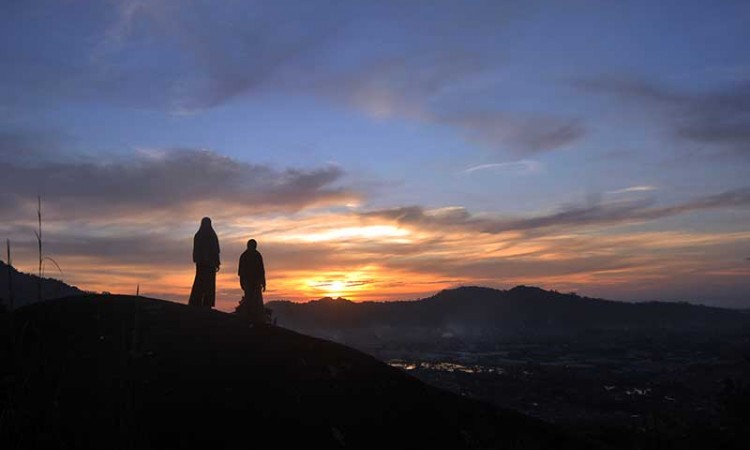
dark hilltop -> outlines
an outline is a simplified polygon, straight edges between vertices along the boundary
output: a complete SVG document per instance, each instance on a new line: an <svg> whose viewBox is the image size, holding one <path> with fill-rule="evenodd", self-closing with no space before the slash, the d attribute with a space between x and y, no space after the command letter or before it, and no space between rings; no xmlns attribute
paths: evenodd
<svg viewBox="0 0 750 450"><path fill-rule="evenodd" d="M270 302L278 326L253 326L234 315L141 297L86 294L35 303L38 285L36 276L13 272L24 305L11 314L0 309L0 448L230 448L312 446L327 448L561 448L664 449L743 448L750 397L746 374L750 373L750 316L747 312L680 303L628 303L589 298L524 286L507 290L473 287L450 289L419 301L382 303L327 298L302 304ZM42 281L45 295L78 290L50 278Z"/></svg>
<svg viewBox="0 0 750 450"><path fill-rule="evenodd" d="M1 448L74 448L79 449L130 448L258 448L303 446L307 448L580 448L587 445L550 424L435 388L364 353L331 342L309 337L275 326L252 326L229 314L188 308L184 305L139 297L89 295L42 302L18 309L13 315L15 333L9 333L8 314L3 315L5 340L0 390L2 410Z"/></svg>

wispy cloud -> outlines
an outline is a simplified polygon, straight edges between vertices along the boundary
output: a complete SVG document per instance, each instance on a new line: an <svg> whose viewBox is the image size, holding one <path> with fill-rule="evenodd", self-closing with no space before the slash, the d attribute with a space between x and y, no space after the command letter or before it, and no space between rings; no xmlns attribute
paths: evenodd
<svg viewBox="0 0 750 450"><path fill-rule="evenodd" d="M43 43L28 42L22 49L14 49L0 56L3 66L9 68L0 75L0 80L8 89L5 93L15 101L27 103L38 96L72 98L180 113L199 111L216 106L241 95L260 90L282 70L291 66L298 68L308 56L323 48L341 26L356 17L356 8L341 5L335 10L342 15L322 13L336 6L338 2L319 2L313 5L302 2L275 2L262 5L251 2L207 3L200 1L157 0L153 1L128 0L123 2L101 2L84 12L46 1L45 15L24 15L24 8L11 8L3 13L9 23L19 22L33 30L44 30L49 40L55 40L57 56L49 58ZM53 26L56 21L83 23L73 34Z"/></svg>
<svg viewBox="0 0 750 450"><path fill-rule="evenodd" d="M684 141L727 149L739 155L750 156L750 83L746 80L728 88L704 92L688 92L645 81L625 78L601 78L577 82L578 86L587 91L612 94L626 101L635 101L660 114L668 125L673 136Z"/></svg>
<svg viewBox="0 0 750 450"><path fill-rule="evenodd" d="M542 170L542 164L537 161L531 160L520 160L520 161L497 163L492 163L473 166L462 171L462 173L468 174L480 171L496 171L504 173L515 173L524 175L538 173Z"/></svg>
<svg viewBox="0 0 750 450"><path fill-rule="evenodd" d="M635 192L644 192L653 191L657 189L656 187L647 185L636 185L638 186L633 186L625 188L609 191L605 192L608 194L619 194Z"/></svg>
<svg viewBox="0 0 750 450"><path fill-rule="evenodd" d="M750 203L750 188L744 187L713 195L697 198L670 206L653 206L652 199L611 202L601 202L591 205L569 206L549 214L523 218L502 218L472 215L463 209L453 211L448 215L433 215L430 210L417 206L395 208L363 213L363 217L376 217L392 219L401 224L436 229L434 228L471 230L491 234L513 232L528 232L553 229L569 229L578 227L618 225L651 220L697 211L733 207L747 207Z"/></svg>
<svg viewBox="0 0 750 450"><path fill-rule="evenodd" d="M419 54L377 59L343 74L325 74L316 81L296 82L315 94L351 105L377 118L405 118L448 127L473 142L495 152L503 154L529 155L568 147L583 138L588 132L581 119L557 116L546 113L523 113L500 109L478 110L470 105L459 108L448 106L443 100L452 90L459 89L466 82L493 70L480 56L467 52L435 52L431 54Z"/></svg>
<svg viewBox="0 0 750 450"><path fill-rule="evenodd" d="M396 117L430 121L436 121L435 112L431 106L447 89L485 70L484 64L478 56L467 52L431 52L416 54L378 56L374 55L359 66L343 71L325 71L307 78L288 77L284 80L289 88L302 89L320 96L353 106L377 118L389 118Z"/></svg>
<svg viewBox="0 0 750 450"><path fill-rule="evenodd" d="M456 127L463 131L469 138L496 151L519 155L529 155L568 147L583 138L586 133L586 128L580 120L542 114L534 115L497 111L493 112L475 112L438 118L439 122L448 124Z"/></svg>

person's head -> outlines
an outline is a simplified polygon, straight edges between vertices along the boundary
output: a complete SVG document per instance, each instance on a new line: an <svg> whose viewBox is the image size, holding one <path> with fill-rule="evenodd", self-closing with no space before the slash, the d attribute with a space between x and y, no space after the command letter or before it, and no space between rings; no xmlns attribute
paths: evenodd
<svg viewBox="0 0 750 450"><path fill-rule="evenodd" d="M249 239L247 243L247 248L251 250L255 250L257 247L257 241L254 239Z"/></svg>
<svg viewBox="0 0 750 450"><path fill-rule="evenodd" d="M202 217L200 228L211 228L211 219L208 217L204 217L203 219Z"/></svg>

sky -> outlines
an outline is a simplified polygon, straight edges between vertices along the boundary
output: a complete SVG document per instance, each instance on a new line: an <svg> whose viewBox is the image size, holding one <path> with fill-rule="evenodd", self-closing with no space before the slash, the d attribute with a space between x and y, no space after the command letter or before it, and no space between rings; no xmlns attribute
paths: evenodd
<svg viewBox="0 0 750 450"><path fill-rule="evenodd" d="M239 1L145 0L141 1L5 0L0 7L0 236L11 241L15 267L34 273L38 259L35 236L37 197L41 197L44 253L58 264L45 261L45 273L86 290L147 295L186 303L194 275L191 241L203 216L211 217L220 240L222 264L217 281L218 309L231 310L241 297L236 264L248 238L255 238L266 263L269 299L307 300L328 296L364 300L417 299L460 284L508 288L521 284L626 301L666 300L750 308L750 16L750 1L406 1Z"/></svg>

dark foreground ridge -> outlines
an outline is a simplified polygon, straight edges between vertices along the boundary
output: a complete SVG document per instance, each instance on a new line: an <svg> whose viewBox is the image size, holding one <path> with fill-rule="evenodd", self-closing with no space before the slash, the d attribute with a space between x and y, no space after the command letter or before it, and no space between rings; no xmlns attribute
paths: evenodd
<svg viewBox="0 0 750 450"><path fill-rule="evenodd" d="M306 448L582 448L582 444L549 424L434 388L363 353L341 345L271 326L252 326L231 315L158 300L126 296L104 296L88 295L44 302L21 308L14 315L15 336L0 368L0 395L4 396L0 418L0 448L64 448L87 449L118 448L260 448L302 446Z"/></svg>

